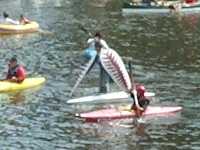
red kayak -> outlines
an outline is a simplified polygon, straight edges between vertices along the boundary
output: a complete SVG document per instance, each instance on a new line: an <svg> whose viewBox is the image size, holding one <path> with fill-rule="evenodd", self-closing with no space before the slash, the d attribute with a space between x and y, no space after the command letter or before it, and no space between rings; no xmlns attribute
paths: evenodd
<svg viewBox="0 0 200 150"><path fill-rule="evenodd" d="M118 119L127 118L136 117L136 114L131 110L127 108L129 107L124 107L122 108L113 108L103 109L95 111L84 113L76 114L76 116L80 117L85 119L85 121L90 122L97 122L101 120L105 120ZM142 116L153 115L161 115L168 114L181 111L182 109L183 108L178 106L176 107L168 107L170 106L165 107L153 106L149 106L145 111Z"/></svg>

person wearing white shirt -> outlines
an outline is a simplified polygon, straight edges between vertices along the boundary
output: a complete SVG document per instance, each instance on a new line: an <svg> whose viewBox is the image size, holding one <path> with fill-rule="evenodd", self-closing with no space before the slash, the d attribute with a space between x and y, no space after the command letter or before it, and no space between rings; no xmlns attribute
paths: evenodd
<svg viewBox="0 0 200 150"><path fill-rule="evenodd" d="M108 49L109 49L109 47L105 40L102 39L102 36L100 32L97 32L94 36L93 38L89 38L87 42L87 48L85 49L83 54L84 54L83 56L88 60L89 60L95 56L96 56L97 52L95 47L95 43L97 42L101 44L103 48Z"/></svg>
<svg viewBox="0 0 200 150"><path fill-rule="evenodd" d="M94 37L95 38L89 38L87 42L89 48L91 48L95 49L95 42L99 42L102 46L103 48L108 49L109 47L105 40L102 39L102 36L100 32L97 32Z"/></svg>
<svg viewBox="0 0 200 150"><path fill-rule="evenodd" d="M97 32L94 37L95 38L89 38L87 42L88 46L87 45L87 49L84 50L84 56L87 60L92 60L94 61L93 64L97 64L95 63L99 64L100 68L100 79L99 92L102 93L107 93L110 89L109 82L110 84L111 79L110 77L104 69L101 64L99 60L99 53L100 49L110 49L105 40L102 39L102 34L101 36L100 32ZM88 70L91 70L92 69L94 65L92 65L90 69ZM95 56L95 59L91 59L94 58Z"/></svg>
<svg viewBox="0 0 200 150"><path fill-rule="evenodd" d="M101 43L99 42L95 42L95 45L94 45L97 52L97 58L98 56L97 63L99 64L100 70L100 77L99 88L99 92L102 93L106 93L110 91L110 83L112 80L108 73L106 71L103 67L99 59L100 52L101 50L105 50L108 48L103 47Z"/></svg>
<svg viewBox="0 0 200 150"><path fill-rule="evenodd" d="M17 25L21 24L20 23L19 21L11 19L10 17L9 19L9 15L5 12L3 12L4 22L7 23Z"/></svg>

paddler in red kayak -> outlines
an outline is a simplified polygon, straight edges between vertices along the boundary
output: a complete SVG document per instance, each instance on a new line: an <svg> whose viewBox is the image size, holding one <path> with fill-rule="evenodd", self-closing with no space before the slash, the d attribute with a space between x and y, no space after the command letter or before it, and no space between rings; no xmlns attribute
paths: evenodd
<svg viewBox="0 0 200 150"><path fill-rule="evenodd" d="M11 24L18 25L20 24L18 20L14 20L10 18L8 13L4 12L3 11L4 22L7 23Z"/></svg>
<svg viewBox="0 0 200 150"><path fill-rule="evenodd" d="M136 114L136 116L140 117L145 110L149 104L149 98L148 100L145 96L145 87L142 85L134 85L132 77L131 69L130 68L130 73L129 75L124 64L121 58L117 53L117 52L111 49L106 49L102 47L101 43L96 42L95 45L97 51L99 56L100 56L100 61L101 65L109 75L116 83L121 89L128 93L129 93L133 100L133 104L132 104L131 108Z"/></svg>
<svg viewBox="0 0 200 150"><path fill-rule="evenodd" d="M9 61L8 66L8 70L6 78L6 80L13 82L21 83L26 77L26 72L25 68L21 65L20 66L17 62L17 58L16 57L12 57Z"/></svg>
<svg viewBox="0 0 200 150"><path fill-rule="evenodd" d="M131 107L132 110L134 110L137 116L140 117L142 114L146 109L150 102L150 101L149 99L145 97L145 92L146 90L144 86L142 85L137 84L136 87L138 102L141 108L143 108L143 110L137 108L136 104L135 103L134 96L131 92L131 96L133 99L133 103Z"/></svg>

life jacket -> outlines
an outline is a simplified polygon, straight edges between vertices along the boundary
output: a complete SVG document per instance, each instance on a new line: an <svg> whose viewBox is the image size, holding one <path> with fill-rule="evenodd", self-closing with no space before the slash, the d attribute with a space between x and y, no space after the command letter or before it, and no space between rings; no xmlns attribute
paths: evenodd
<svg viewBox="0 0 200 150"><path fill-rule="evenodd" d="M21 65L17 65L16 67L12 68L9 69L7 75L7 79L12 79L14 77L18 78L18 81L16 82L20 82L19 83L23 81L26 77L26 73L24 69ZM19 73L18 71L19 68Z"/></svg>
<svg viewBox="0 0 200 150"><path fill-rule="evenodd" d="M148 107L146 106L150 103L149 99L147 99L144 95L145 91L145 87L142 85L136 85L137 96L139 105L141 106L139 107ZM131 96L134 100L134 96L131 92ZM135 105L135 99L133 102L133 108Z"/></svg>
<svg viewBox="0 0 200 150"><path fill-rule="evenodd" d="M146 90L144 86L142 85L137 84L136 87L137 94L138 100L142 100L146 98L145 97L144 94Z"/></svg>
<svg viewBox="0 0 200 150"><path fill-rule="evenodd" d="M12 68L9 69L7 75L7 79L12 79L12 77L17 77L17 70L19 66L20 65L16 65L16 67Z"/></svg>
<svg viewBox="0 0 200 150"><path fill-rule="evenodd" d="M185 3L190 4L197 2L197 0L185 0Z"/></svg>

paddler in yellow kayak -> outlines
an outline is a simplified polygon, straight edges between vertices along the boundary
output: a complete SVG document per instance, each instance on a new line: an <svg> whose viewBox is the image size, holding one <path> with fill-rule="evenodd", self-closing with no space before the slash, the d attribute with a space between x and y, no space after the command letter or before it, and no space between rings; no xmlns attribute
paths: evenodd
<svg viewBox="0 0 200 150"><path fill-rule="evenodd" d="M10 18L8 13L4 12L3 11L4 22L7 23L15 25L24 25L30 23L31 21L23 15L21 13L19 20L15 20Z"/></svg>
<svg viewBox="0 0 200 150"><path fill-rule="evenodd" d="M25 68L21 65L20 66L17 62L17 58L15 56L13 57L9 60L8 66L8 70L6 78L6 80L13 82L21 83L26 77L26 72Z"/></svg>
<svg viewBox="0 0 200 150"><path fill-rule="evenodd" d="M7 23L15 25L19 25L21 23L17 20L14 20L10 18L8 13L4 12L3 11L4 23Z"/></svg>
<svg viewBox="0 0 200 150"><path fill-rule="evenodd" d="M22 24L25 25L25 24L29 24L31 21L23 15L21 13L19 21L21 25Z"/></svg>

